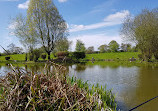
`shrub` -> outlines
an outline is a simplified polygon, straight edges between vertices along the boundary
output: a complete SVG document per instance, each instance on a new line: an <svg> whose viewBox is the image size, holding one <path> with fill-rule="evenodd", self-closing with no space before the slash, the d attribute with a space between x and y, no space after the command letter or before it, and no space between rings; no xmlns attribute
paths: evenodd
<svg viewBox="0 0 158 111"><path fill-rule="evenodd" d="M42 54L44 55L41 55L41 57L44 61L46 58L46 54Z"/></svg>
<svg viewBox="0 0 158 111"><path fill-rule="evenodd" d="M38 61L39 58L41 54L41 51L39 49L35 49L34 51L34 55L35 55L34 61Z"/></svg>
<svg viewBox="0 0 158 111"><path fill-rule="evenodd" d="M85 56L85 52L73 52L73 57L78 60L78 59L82 59L85 58L86 54Z"/></svg>
<svg viewBox="0 0 158 111"><path fill-rule="evenodd" d="M5 57L5 60L10 60L10 57Z"/></svg>
<svg viewBox="0 0 158 111"><path fill-rule="evenodd" d="M63 58L69 56L69 52L59 52L55 55L59 58Z"/></svg>

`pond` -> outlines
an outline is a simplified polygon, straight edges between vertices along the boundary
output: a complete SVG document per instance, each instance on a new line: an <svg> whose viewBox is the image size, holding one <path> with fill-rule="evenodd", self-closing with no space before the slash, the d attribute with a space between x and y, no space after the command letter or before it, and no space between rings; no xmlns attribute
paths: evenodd
<svg viewBox="0 0 158 111"><path fill-rule="evenodd" d="M145 65L147 66L138 66L135 64L124 64L116 62L97 62L93 63L90 62L82 64L69 65L67 66L69 70L69 74L71 77L74 76L79 79L80 78L84 81L89 81L87 82L91 84L95 84L99 83L99 84L104 86L105 84L107 87L107 89L114 89L112 90L116 95L116 100L118 103L118 109L121 109L121 111L127 111L132 108L156 96L158 96L158 67L150 65L151 66ZM157 111L158 109L158 98L147 103L140 107L133 111ZM34 64L30 65L21 65L23 68L31 70L40 72L44 66L44 64L40 64L32 65ZM5 71L7 71L11 69L6 65L8 64L0 64L0 72L1 76L5 76Z"/></svg>

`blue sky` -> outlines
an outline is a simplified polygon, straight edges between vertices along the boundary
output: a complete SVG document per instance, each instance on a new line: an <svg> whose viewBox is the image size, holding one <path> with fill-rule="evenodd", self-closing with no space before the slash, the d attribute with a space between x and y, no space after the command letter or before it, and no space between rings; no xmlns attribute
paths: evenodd
<svg viewBox="0 0 158 111"><path fill-rule="evenodd" d="M86 47L93 46L94 46L96 50L100 45L104 44L108 44L111 40L115 40L119 43L123 42L122 41L119 32L124 17L130 14L134 16L135 16L140 13L142 9L146 8L150 9L157 8L158 4L158 0L54 0L54 2L58 9L60 13L66 21L68 23L70 34L68 37L69 40L73 41L72 45L71 50L74 50L76 41L76 39L80 39L84 42ZM14 18L17 14L22 13L25 15L28 7L29 0L0 0L0 45L2 45L5 49L10 43L14 43L18 46L22 46L19 41L18 38L10 34L9 31L10 29L14 28L14 24L11 24L11 18ZM2 48L0 48L0 52L4 52Z"/></svg>

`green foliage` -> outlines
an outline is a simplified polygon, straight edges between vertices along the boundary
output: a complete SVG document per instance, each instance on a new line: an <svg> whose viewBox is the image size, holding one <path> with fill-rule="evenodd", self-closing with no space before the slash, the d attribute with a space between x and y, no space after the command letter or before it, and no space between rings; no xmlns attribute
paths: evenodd
<svg viewBox="0 0 158 111"><path fill-rule="evenodd" d="M5 57L5 60L8 60L6 61L10 60L10 57Z"/></svg>
<svg viewBox="0 0 158 111"><path fill-rule="evenodd" d="M85 52L73 52L73 57L78 60L81 59L85 58L86 57Z"/></svg>
<svg viewBox="0 0 158 111"><path fill-rule="evenodd" d="M108 45L111 52L117 52L119 48L119 44L114 40L112 40Z"/></svg>
<svg viewBox="0 0 158 111"><path fill-rule="evenodd" d="M81 40L77 40L76 45L75 51L78 52L85 52L85 48L86 49L84 44Z"/></svg>
<svg viewBox="0 0 158 111"><path fill-rule="evenodd" d="M62 38L58 40L55 44L55 49L53 49L57 52L64 51L68 51L72 43L72 41L70 41L66 38Z"/></svg>

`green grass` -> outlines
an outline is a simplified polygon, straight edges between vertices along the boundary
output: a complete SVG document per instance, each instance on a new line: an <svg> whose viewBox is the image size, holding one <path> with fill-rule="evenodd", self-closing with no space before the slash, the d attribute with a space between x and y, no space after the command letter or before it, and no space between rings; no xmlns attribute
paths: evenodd
<svg viewBox="0 0 158 111"><path fill-rule="evenodd" d="M138 52L117 52L115 53L106 53L92 54L87 54L85 60L91 60L92 58L92 57L96 60L103 60L101 59L105 60L112 59L113 60L117 60L118 57L120 61L121 60L128 60L133 57L137 59L138 59L138 54L141 54Z"/></svg>
<svg viewBox="0 0 158 111"><path fill-rule="evenodd" d="M6 62L5 57L8 57L9 56L10 57L10 61L16 60L16 61L25 61L25 54L14 54L14 55L0 56L0 62ZM51 58L56 58L53 56L53 54L51 54L51 56L50 56ZM43 60L40 56L39 60ZM46 58L46 60L49 60ZM47 57L49 57L47 56Z"/></svg>
<svg viewBox="0 0 158 111"><path fill-rule="evenodd" d="M11 60L24 61L25 59L25 54L17 54L13 55L3 56L0 56L0 61L6 61L5 58L6 57L10 56L10 60Z"/></svg>

